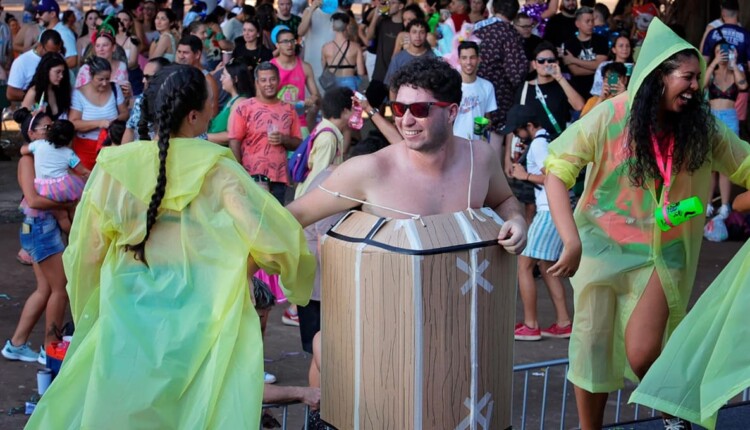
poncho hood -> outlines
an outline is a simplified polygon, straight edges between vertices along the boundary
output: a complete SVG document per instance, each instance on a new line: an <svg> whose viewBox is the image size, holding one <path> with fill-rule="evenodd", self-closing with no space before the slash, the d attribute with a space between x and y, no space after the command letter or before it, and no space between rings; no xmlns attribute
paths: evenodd
<svg viewBox="0 0 750 430"><path fill-rule="evenodd" d="M161 207L178 211L188 205L199 193L207 173L221 158L235 159L230 150L207 141L193 138L171 138L167 159L167 185ZM102 149L97 159L97 168L104 170L139 200L148 205L156 186L159 165L157 141L137 141L121 146Z"/></svg>
<svg viewBox="0 0 750 430"><path fill-rule="evenodd" d="M646 77L655 69L667 59L678 52L688 49L694 50L700 59L701 71L701 77L705 74L706 68L706 64L704 59L700 52L693 46L681 38L662 22L662 21L655 17L649 26L647 35L642 46L628 86L629 102L632 105L635 95ZM702 79L698 78L701 91L703 87Z"/></svg>

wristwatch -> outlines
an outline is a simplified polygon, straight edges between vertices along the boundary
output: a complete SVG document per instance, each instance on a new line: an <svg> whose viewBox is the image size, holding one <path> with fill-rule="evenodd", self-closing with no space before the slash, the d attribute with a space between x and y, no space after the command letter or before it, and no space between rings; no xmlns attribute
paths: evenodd
<svg viewBox="0 0 750 430"><path fill-rule="evenodd" d="M369 117L371 118L376 114L380 112L379 109L375 108L374 108L367 112Z"/></svg>

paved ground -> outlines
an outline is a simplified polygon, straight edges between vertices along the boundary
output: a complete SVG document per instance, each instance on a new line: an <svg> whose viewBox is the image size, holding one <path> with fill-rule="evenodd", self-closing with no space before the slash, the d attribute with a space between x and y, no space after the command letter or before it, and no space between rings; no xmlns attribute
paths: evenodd
<svg viewBox="0 0 750 430"><path fill-rule="evenodd" d="M18 218L14 210L20 197L15 178L16 161L0 161L0 275L0 294L7 294L9 299L0 298L0 340L10 337L14 329L24 302L35 286L33 274L30 268L22 266L15 261L15 255L19 247L18 238ZM280 324L281 308L277 307L273 312L268 328L265 341L267 370L277 375L280 385L305 385L310 357L301 350L297 329ZM14 430L22 428L28 417L22 414L7 415L10 410L23 405L36 391L35 373L39 365L5 361L0 358L0 429ZM718 244L705 242L703 247L693 300L701 293L740 247L740 243L724 243ZM516 343L515 352L516 365L566 357L567 340L545 340L540 342ZM547 428L559 428L562 393L562 368L549 370L549 397L545 423L552 424ZM545 372L529 372L529 401L526 424L530 427L539 428L542 383ZM544 289L540 287L540 323L544 326L551 324L553 319L552 306ZM521 392L523 385L523 374L515 376L516 392L514 402L515 428L521 428ZM573 400L568 386L566 421L565 429L576 426ZM302 408L298 406L291 408L290 428L300 428ZM29 340L37 347L42 338L40 323ZM633 410L625 408L629 420ZM567 292L572 304L571 290ZM614 411L608 420L614 420Z"/></svg>

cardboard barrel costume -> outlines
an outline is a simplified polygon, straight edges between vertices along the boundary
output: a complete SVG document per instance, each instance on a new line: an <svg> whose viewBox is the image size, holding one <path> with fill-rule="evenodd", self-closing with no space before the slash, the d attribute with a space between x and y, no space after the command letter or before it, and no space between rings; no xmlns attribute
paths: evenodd
<svg viewBox="0 0 750 430"><path fill-rule="evenodd" d="M340 429L505 429L511 426L511 397L516 289L516 259L496 243L502 221L490 208L411 219L388 219L357 211L348 212L323 238L321 248L323 289L321 419Z"/></svg>

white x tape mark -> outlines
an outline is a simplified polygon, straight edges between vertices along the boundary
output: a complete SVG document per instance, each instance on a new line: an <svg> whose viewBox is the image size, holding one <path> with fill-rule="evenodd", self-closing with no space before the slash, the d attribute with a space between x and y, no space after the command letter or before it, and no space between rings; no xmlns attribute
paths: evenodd
<svg viewBox="0 0 750 430"><path fill-rule="evenodd" d="M477 404L472 405L470 397L465 399L464 404L470 411L469 415L463 419L455 429L456 430L476 429L478 424L483 429L488 429L490 425L494 402L495 401L491 401L491 395L488 391ZM486 412L482 412L485 408L486 406Z"/></svg>
<svg viewBox="0 0 750 430"><path fill-rule="evenodd" d="M485 272L489 265L489 261L485 259L477 268L476 273L476 281L475 285L471 285L472 281L471 279L470 266L460 258L457 258L457 265L458 269L467 274L470 278L462 285L461 290L462 294L464 295L477 284L483 288L488 292L492 292L494 286L489 282L481 275Z"/></svg>

